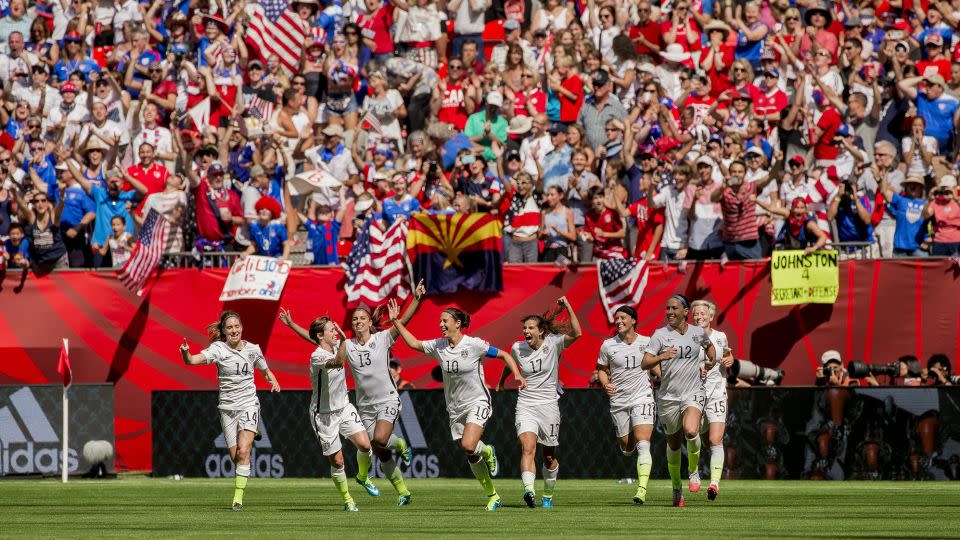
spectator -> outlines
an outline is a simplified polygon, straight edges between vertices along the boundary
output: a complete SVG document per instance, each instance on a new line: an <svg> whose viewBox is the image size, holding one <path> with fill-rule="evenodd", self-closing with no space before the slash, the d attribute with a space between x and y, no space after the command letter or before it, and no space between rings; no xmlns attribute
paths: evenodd
<svg viewBox="0 0 960 540"><path fill-rule="evenodd" d="M924 199L924 179L914 176L909 176L902 182L903 194L895 192L893 188L886 182L882 182L880 189L883 196L896 221L893 246L893 256L922 257L927 255L921 246L925 238L926 220L923 215Z"/></svg>
<svg viewBox="0 0 960 540"><path fill-rule="evenodd" d="M290 246L285 225L278 221L282 211L278 202L270 196L260 198L256 204L257 220L250 224L250 244L243 253L245 255L256 255L289 259Z"/></svg>
<svg viewBox="0 0 960 540"><path fill-rule="evenodd" d="M389 364L390 375L397 390L404 390L417 388L412 382L402 378L401 374L402 370L399 360L391 357ZM470 0L463 0L464 4Z"/></svg>
<svg viewBox="0 0 960 540"><path fill-rule="evenodd" d="M664 228L664 210L649 208L647 197L641 197L625 209L619 198L615 201L621 217L631 217L636 221L637 227L634 257L648 261L657 261L660 255L661 240ZM644 191L649 190L650 176L642 175L640 185L640 189Z"/></svg>
<svg viewBox="0 0 960 540"><path fill-rule="evenodd" d="M188 200L184 188L183 178L179 174L167 175L162 191L153 193L147 196L139 213L134 213L133 216L138 226L142 225L144 219L151 209L156 211L166 220L169 225L166 244L164 248L164 253L178 253L184 251L185 247L184 238L184 217L187 213Z"/></svg>
<svg viewBox="0 0 960 540"><path fill-rule="evenodd" d="M762 256L757 227L756 203L757 187L756 182L744 183L746 168L743 162L735 161L729 165L729 177L723 182L723 188L712 192L711 201L720 203L723 222L724 255L730 260L745 260L758 259Z"/></svg>
<svg viewBox="0 0 960 540"><path fill-rule="evenodd" d="M89 268L92 264L92 254L89 244L89 236L88 231L96 216L96 206L92 198L83 189L69 170L60 170L60 178L64 188L61 192L56 181L51 184L44 183L36 173L32 174L35 185L39 192L46 194L58 203L63 199L63 208L60 225L63 232L65 246L67 250L69 264L71 268Z"/></svg>
<svg viewBox="0 0 960 540"><path fill-rule="evenodd" d="M3 243L3 252L4 264L9 267L20 268L28 268L30 265L30 241L26 238L23 226L19 223L15 223L10 225L7 239Z"/></svg>
<svg viewBox="0 0 960 540"><path fill-rule="evenodd" d="M623 244L626 232L619 214L610 208L608 203L612 204L612 201L607 201L602 187L598 186L589 190L590 209L585 216L584 237L593 244L592 258L597 259L624 258L628 256Z"/></svg>
<svg viewBox="0 0 960 540"><path fill-rule="evenodd" d="M828 239L826 234L817 226L817 218L807 213L806 200L797 198L792 201L790 211L777 207L771 207L758 198L756 203L771 212L780 215L786 219L786 223L780 230L776 243L786 249L795 250L802 249L806 255L823 248Z"/></svg>
<svg viewBox="0 0 960 540"><path fill-rule="evenodd" d="M542 171L542 182L544 190L555 186L565 189L573 170L572 159L572 150L567 143L567 137L568 127L560 122L549 127L550 141L552 148L544 157L540 167Z"/></svg>
<svg viewBox="0 0 960 540"><path fill-rule="evenodd" d="M488 171L487 162L483 154L477 155L468 154L459 159L464 168L457 182L456 191L467 196L479 211L486 212L496 212L501 200L503 187L500 181Z"/></svg>
<svg viewBox="0 0 960 540"><path fill-rule="evenodd" d="M931 247L931 255L936 256L948 256L955 257L960 256L960 198L958 194L956 177L951 175L945 175L940 180L936 188L931 193L922 210L922 219L930 219L933 230L933 237Z"/></svg>
<svg viewBox="0 0 960 540"><path fill-rule="evenodd" d="M687 212L684 207L685 191L688 182L693 172L687 164L680 164L673 170L673 183L662 182L659 175L652 178L647 191L647 208L664 209L665 222L660 251L660 260L667 261L673 261L685 258L688 250L688 225Z"/></svg>
<svg viewBox="0 0 960 540"><path fill-rule="evenodd" d="M948 148L957 124L956 115L959 106L957 98L945 93L946 85L945 79L938 73L934 73L915 77L906 78L898 82L898 89L910 99L915 101L917 113L925 119L926 127L924 133L939 141L939 150L942 154ZM918 86L921 81L927 83L923 90L918 90Z"/></svg>
<svg viewBox="0 0 960 540"><path fill-rule="evenodd" d="M558 101L558 108L556 121L566 124L576 122L584 100L584 87L583 82L574 70L575 60L568 55L557 58L555 70L549 77L549 89Z"/></svg>
<svg viewBox="0 0 960 540"><path fill-rule="evenodd" d="M599 148L607 141L606 127L610 120L625 118L627 114L616 95L612 93L613 83L608 73L602 70L597 70L592 74L593 94L584 102L576 122L585 128L587 141L590 147L599 152Z"/></svg>
<svg viewBox="0 0 960 540"><path fill-rule="evenodd" d="M507 134L508 120L500 114L504 102L502 94L498 92L492 92L486 96L486 105L484 110L471 114L467 120L464 130L464 134L469 137L471 141L483 147L483 157L487 160L495 160L495 155L490 147L495 142L503 145L507 140Z"/></svg>
<svg viewBox="0 0 960 540"><path fill-rule="evenodd" d="M516 188L505 216L504 239L506 259L507 263L527 263L538 262L538 237L541 226L540 195L535 188L535 183L529 174L521 171L516 178Z"/></svg>
<svg viewBox="0 0 960 540"><path fill-rule="evenodd" d="M925 384L929 385L952 386L955 378L952 374L950 360L945 354L932 354L928 360Z"/></svg>
<svg viewBox="0 0 960 540"><path fill-rule="evenodd" d="M197 232L199 237L198 242L204 250L224 251L231 247L238 227L244 226L244 218L239 196L225 184L225 169L218 161L209 165L201 176L191 170L187 173L191 183L192 194L195 206Z"/></svg>
<svg viewBox="0 0 960 540"><path fill-rule="evenodd" d="M314 265L335 265L339 263L338 246L341 228L347 208L346 195L347 190L345 186L340 192L341 201L336 212L327 204L318 204L315 200L310 201L307 216L300 215L300 219L307 230L306 250L305 255L307 262Z"/></svg>
<svg viewBox="0 0 960 540"><path fill-rule="evenodd" d="M409 219L411 213L420 211L421 207L419 201L408 192L408 184L406 176L402 174L395 174L392 179L392 195L383 200L382 211L388 226L398 219Z"/></svg>
<svg viewBox="0 0 960 540"><path fill-rule="evenodd" d="M827 211L827 219L831 221L835 220L837 228L837 240L840 242L873 243L872 215L874 203L858 189L856 184L849 182L843 182L839 185L837 194L832 198Z"/></svg>
<svg viewBox="0 0 960 540"><path fill-rule="evenodd" d="M881 257L892 257L896 225L896 221L893 211L886 206L880 185L884 181L895 192L900 190L905 177L903 173L897 166L897 147L889 141L883 140L876 143L874 147L874 154L875 162L861 174L858 180L858 185L863 187L866 196L874 200L875 211L880 213L879 221L872 219L877 248L872 254Z"/></svg>
<svg viewBox="0 0 960 540"><path fill-rule="evenodd" d="M106 243L96 248L97 250L96 254L104 259L109 253L112 263L112 267L116 269L122 268L130 258L137 241L130 232L126 231L126 218L122 215L116 215L111 218L111 233Z"/></svg>
<svg viewBox="0 0 960 540"><path fill-rule="evenodd" d="M576 231L572 212L564 203L564 189L558 186L551 186L545 190L545 205L541 212L539 236L543 239L544 246L541 260L545 262L568 261L573 261L574 257L571 248L576 239Z"/></svg>
<svg viewBox="0 0 960 540"><path fill-rule="evenodd" d="M23 224L27 245L27 258L35 273L48 273L53 270L68 268L69 264L65 245L61 234L60 221L64 201L62 197L55 208L46 193L34 192L32 200L28 203L16 188L13 192L16 201L20 220ZM14 253L14 260L16 260L15 254L22 250L22 247L14 251L15 245L11 245L7 252Z"/></svg>
<svg viewBox="0 0 960 540"><path fill-rule="evenodd" d="M686 209L689 222L689 245L685 258L689 260L700 260L719 259L723 251L723 244L720 234L720 229L722 222L720 205L712 200L712 194L721 188L720 184L714 181L713 174L716 164L710 156L701 156L696 163L696 178L685 187L683 207Z"/></svg>
<svg viewBox="0 0 960 540"><path fill-rule="evenodd" d="M88 181L82 175L72 160L67 162L71 172L79 182L81 186L93 199L96 205L96 216L94 230L90 243L94 253L94 266L112 266L104 256L102 249L106 244L111 235L113 218L118 215L123 218L124 230L132 234L134 230L134 223L128 209L128 204L145 195L148 189L135 178L127 176L127 180L134 188L129 190L122 190L123 176L118 169L112 169L105 175L105 187Z"/></svg>

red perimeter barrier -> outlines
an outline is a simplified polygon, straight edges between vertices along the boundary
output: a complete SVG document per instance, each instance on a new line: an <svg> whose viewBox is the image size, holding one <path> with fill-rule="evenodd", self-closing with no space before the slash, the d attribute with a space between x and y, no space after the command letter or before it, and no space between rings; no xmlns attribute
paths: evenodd
<svg viewBox="0 0 960 540"><path fill-rule="evenodd" d="M31 275L20 288L19 275L7 274L0 284L0 383L55 383L60 337L70 338L75 383L115 382L117 468L137 470L151 469L151 390L216 389L216 371L210 367L187 368L181 362L177 348L185 336L196 353L206 340L203 328L216 319L223 306L218 300L227 270L165 270L143 299L123 289L112 273L60 272L39 279ZM945 259L918 260L848 261L840 264L840 295L836 304L771 308L768 263L691 266L681 275L675 266L652 266L644 299L639 307L641 332L648 335L662 323L662 303L675 291L718 304L717 327L726 332L737 357L786 370L785 384L811 384L820 353L833 347L848 358L878 363L891 361L901 354L914 354L922 359L941 351L956 360L960 355L960 271ZM428 298L409 327L420 338L438 337L438 313L452 304L472 314L471 333L505 349L520 336L520 316L544 311L561 295L566 295L577 309L585 334L565 355L560 374L566 387L586 385L602 340L612 334L599 299L595 266L565 271L551 265L504 266L505 291L498 295L463 293ZM302 326L318 315L331 315L347 329L342 271L337 268L301 268L292 271L280 302L236 301L226 306L243 314L245 338L261 345L283 388L309 388L307 364L311 348L276 320L280 305L287 307ZM393 353L404 362L404 377L424 388L437 387L430 374L435 363L398 343ZM492 385L500 375L500 366L492 362L485 375Z"/></svg>

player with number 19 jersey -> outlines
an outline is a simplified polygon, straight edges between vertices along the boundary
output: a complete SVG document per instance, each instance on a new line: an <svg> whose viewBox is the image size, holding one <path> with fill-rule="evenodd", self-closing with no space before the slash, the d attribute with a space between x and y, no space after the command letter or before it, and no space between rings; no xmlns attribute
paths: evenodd
<svg viewBox="0 0 960 540"><path fill-rule="evenodd" d="M547 334L539 348L533 349L524 341L516 341L511 348L511 354L517 363L527 384L519 393L516 408L516 424L518 435L525 432L537 433L538 444L546 446L559 446L559 427L561 419L558 402L559 396L559 360L564 347L565 336L561 334Z"/></svg>
<svg viewBox="0 0 960 540"><path fill-rule="evenodd" d="M629 433L632 426L639 425L650 425L654 423L655 409L653 393L650 383L648 371L641 368L644 351L648 344L650 338L637 333L635 340L628 345L619 335L606 339L600 349L597 364L608 366L610 381L616 388L615 394L610 397L610 410L617 436L624 437Z"/></svg>
<svg viewBox="0 0 960 540"><path fill-rule="evenodd" d="M455 348L451 345L447 338L439 338L432 340L422 341L423 352L437 360L441 366L445 399L450 420L451 433L454 440L461 439L465 423L471 423L484 427L491 414L491 398L485 383L482 361L491 347L485 340L471 336L464 336Z"/></svg>

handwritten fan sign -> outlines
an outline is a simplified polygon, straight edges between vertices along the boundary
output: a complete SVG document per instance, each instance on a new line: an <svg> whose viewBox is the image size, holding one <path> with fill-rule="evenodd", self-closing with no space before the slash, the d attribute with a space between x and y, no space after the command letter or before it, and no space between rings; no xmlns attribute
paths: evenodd
<svg viewBox="0 0 960 540"><path fill-rule="evenodd" d="M291 270L292 264L289 260L259 256L249 256L235 262L229 273L220 296L220 301L226 301L250 299L278 301Z"/></svg>
<svg viewBox="0 0 960 540"><path fill-rule="evenodd" d="M839 253L835 251L818 251L807 255L801 250L773 251L771 258L771 306L779 306L818 303L836 303L839 291Z"/></svg>

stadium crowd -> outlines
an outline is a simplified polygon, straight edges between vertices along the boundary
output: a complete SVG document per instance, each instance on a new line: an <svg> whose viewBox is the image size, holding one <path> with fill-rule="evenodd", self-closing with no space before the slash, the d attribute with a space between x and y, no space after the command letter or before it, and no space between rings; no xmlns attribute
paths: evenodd
<svg viewBox="0 0 960 540"><path fill-rule="evenodd" d="M501 217L507 263L632 256L653 260L758 259L777 247L814 250L830 243L874 257L960 254L957 155L960 83L960 1L874 0L821 4L814 0L735 1L563 0L306 0L254 2L218 0L156 1L11 0L1 2L0 235L7 265L45 268L122 266L136 243L136 228L152 208L172 225L165 249L168 253L234 251L279 256L301 251L306 264L334 264L345 255L360 220L381 215L387 225L415 213L491 212ZM262 45L263 24L280 16L309 22L304 44L293 43L294 69ZM295 185L295 175L315 178Z"/></svg>

